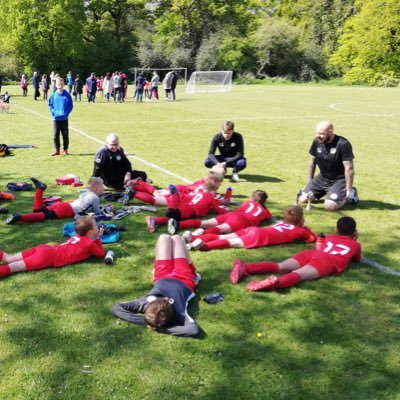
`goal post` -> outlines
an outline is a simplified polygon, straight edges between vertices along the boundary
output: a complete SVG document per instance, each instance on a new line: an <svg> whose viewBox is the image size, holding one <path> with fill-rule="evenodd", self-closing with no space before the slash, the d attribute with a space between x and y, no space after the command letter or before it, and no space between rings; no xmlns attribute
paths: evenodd
<svg viewBox="0 0 400 400"><path fill-rule="evenodd" d="M181 68L141 68L135 67L133 71L134 73L134 81L136 82L137 75L142 72L146 78L146 79L151 80L152 74L153 71L157 71L160 77L160 81L162 81L167 73L174 70L179 80L183 81L186 86L187 80L187 68L179 67Z"/></svg>
<svg viewBox="0 0 400 400"><path fill-rule="evenodd" d="M232 71L194 71L191 75L186 87L186 93L195 93L218 92L230 92L232 85Z"/></svg>

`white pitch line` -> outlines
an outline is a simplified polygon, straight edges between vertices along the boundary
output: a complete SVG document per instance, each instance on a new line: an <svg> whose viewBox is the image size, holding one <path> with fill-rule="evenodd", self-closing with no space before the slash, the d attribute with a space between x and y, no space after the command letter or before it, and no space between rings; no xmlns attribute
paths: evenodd
<svg viewBox="0 0 400 400"><path fill-rule="evenodd" d="M364 256L362 256L361 261L363 263L364 263L369 266L377 269L385 273L396 276L400 276L400 272L384 266L371 259Z"/></svg>
<svg viewBox="0 0 400 400"><path fill-rule="evenodd" d="M361 112L343 109L337 106L344 104L346 103L333 103L328 106L336 111L338 111L348 113L361 116L374 117L397 117L397 115L391 114L374 114Z"/></svg>
<svg viewBox="0 0 400 400"><path fill-rule="evenodd" d="M138 161L144 164L160 171L166 174L174 177L182 181L187 183L191 183L192 181L158 165L148 161L136 156L127 154L127 157ZM78 129L71 126L69 126L69 129L103 146L104 142ZM31 113L47 120L52 121L52 118L36 112L25 107L17 103L12 103L15 105Z"/></svg>

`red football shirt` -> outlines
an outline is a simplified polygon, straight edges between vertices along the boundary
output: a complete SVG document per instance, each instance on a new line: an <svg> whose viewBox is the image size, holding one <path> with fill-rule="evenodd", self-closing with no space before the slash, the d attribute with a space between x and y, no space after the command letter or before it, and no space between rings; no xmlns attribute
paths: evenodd
<svg viewBox="0 0 400 400"><path fill-rule="evenodd" d="M63 243L55 246L56 252L54 260L54 266L61 266L78 262L86 259L90 256L93 255L98 258L104 258L105 252L100 239L94 240L86 236L73 235L70 239Z"/></svg>

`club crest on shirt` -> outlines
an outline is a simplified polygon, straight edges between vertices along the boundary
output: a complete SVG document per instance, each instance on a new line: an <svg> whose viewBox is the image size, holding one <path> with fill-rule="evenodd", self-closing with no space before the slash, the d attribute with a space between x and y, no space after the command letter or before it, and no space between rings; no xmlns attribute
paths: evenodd
<svg viewBox="0 0 400 400"><path fill-rule="evenodd" d="M319 146L317 149L317 153L322 153L322 150Z"/></svg>
<svg viewBox="0 0 400 400"><path fill-rule="evenodd" d="M101 159L99 158L98 158L94 161L97 163L101 163Z"/></svg>
<svg viewBox="0 0 400 400"><path fill-rule="evenodd" d="M236 145L237 144L233 142L232 144L231 142L231 147L235 147Z"/></svg>
<svg viewBox="0 0 400 400"><path fill-rule="evenodd" d="M119 161L121 160L121 156L119 155L115 158Z"/></svg>
<svg viewBox="0 0 400 400"><path fill-rule="evenodd" d="M336 152L336 148L331 148L330 150L330 154L335 154Z"/></svg>

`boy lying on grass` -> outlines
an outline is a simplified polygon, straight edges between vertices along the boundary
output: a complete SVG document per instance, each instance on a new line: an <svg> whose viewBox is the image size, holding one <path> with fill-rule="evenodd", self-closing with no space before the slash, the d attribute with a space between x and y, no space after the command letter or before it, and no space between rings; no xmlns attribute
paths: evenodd
<svg viewBox="0 0 400 400"><path fill-rule="evenodd" d="M0 278L5 277L11 274L18 272L38 270L51 267L59 267L75 263L86 259L92 255L98 258L103 258L105 252L100 239L103 233L102 229L99 230L94 217L85 216L78 219L75 223L75 228L76 234L62 244L52 245L42 244L13 255L0 251L0 262L6 265L0 265Z"/></svg>
<svg viewBox="0 0 400 400"><path fill-rule="evenodd" d="M327 236L321 250L306 250L296 254L287 260L277 263L268 261L250 264L244 263L240 260L235 260L233 269L230 273L230 279L233 284L237 284L243 275L248 275L270 273L285 273L279 277L272 275L265 279L260 281L254 280L247 284L246 288L251 291L268 290L290 287L304 280L313 280L328 275L335 274L339 274L345 270L351 261L359 262L361 258L361 246L357 241L358 237L358 233L356 229L356 221L350 217L342 217L337 222L336 234Z"/></svg>
<svg viewBox="0 0 400 400"><path fill-rule="evenodd" d="M179 221L172 219L168 220L168 230L170 234L175 234L178 229L199 228L193 232L188 231L183 234L186 241L190 240L192 236L197 236L203 234L210 234L231 233L252 226L258 226L261 222L272 218L270 211L265 207L265 203L268 197L267 193L261 190L257 190L252 193L251 200L243 203L235 210L207 220L194 219Z"/></svg>
<svg viewBox="0 0 400 400"><path fill-rule="evenodd" d="M133 301L115 304L112 309L112 314L119 318L142 326L146 326L152 330L177 336L197 336L200 332L200 328L188 314L187 309L188 302L195 296L195 289L200 277L197 273L188 253L184 242L178 235L172 236L161 234L158 239L155 251L156 255L153 273L154 286L146 296Z"/></svg>
<svg viewBox="0 0 400 400"><path fill-rule="evenodd" d="M292 242L298 239L302 239L309 243L316 241L316 235L308 228L304 224L303 209L298 206L288 206L284 212L283 220L272 226L264 227L260 228L255 226L241 229L236 232L223 235L213 234L206 234L190 237L187 246L189 250L199 250L204 251L217 249L234 248L245 248L249 249Z"/></svg>
<svg viewBox="0 0 400 400"><path fill-rule="evenodd" d="M103 179L97 177L91 177L88 182L87 189L81 191L78 199L72 202L58 202L48 206L44 206L43 201L43 195L48 186L35 178L30 178L36 187L35 192L35 196L33 206L33 213L21 214L14 214L5 220L5 224L12 224L16 222L37 222L49 219L61 219L73 217L77 214L82 214L92 212L96 214L100 214L100 201L99 197L104 191Z"/></svg>

